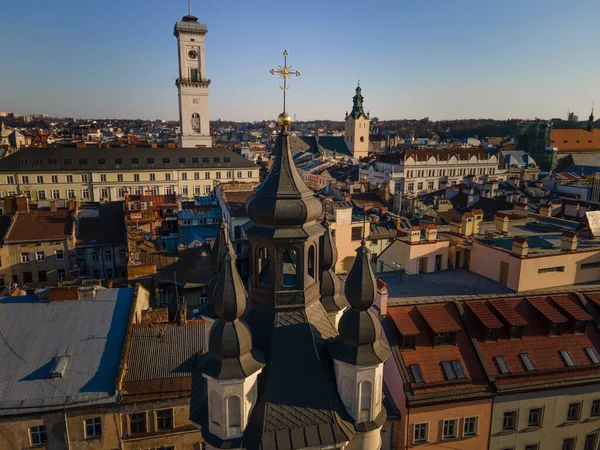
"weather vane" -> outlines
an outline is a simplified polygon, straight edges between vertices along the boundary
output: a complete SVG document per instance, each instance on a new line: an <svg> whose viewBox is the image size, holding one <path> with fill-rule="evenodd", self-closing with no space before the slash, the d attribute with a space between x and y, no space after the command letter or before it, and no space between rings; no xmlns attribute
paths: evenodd
<svg viewBox="0 0 600 450"><path fill-rule="evenodd" d="M284 50L283 54L284 56L284 66L279 65L278 69L271 69L270 72L273 75L278 75L280 79L283 79L283 86L280 84L280 88L283 92L283 112L286 112L286 94L289 89L288 80L293 76L297 77L301 75L300 71L293 71L291 66L287 66L287 57L289 54L287 50Z"/></svg>

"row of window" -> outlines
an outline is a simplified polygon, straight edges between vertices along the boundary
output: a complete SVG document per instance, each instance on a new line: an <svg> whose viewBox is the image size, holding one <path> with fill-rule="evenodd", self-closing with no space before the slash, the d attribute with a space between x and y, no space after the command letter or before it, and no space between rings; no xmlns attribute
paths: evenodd
<svg viewBox="0 0 600 450"><path fill-rule="evenodd" d="M478 417L465 417L462 422L462 427L461 434L459 434L459 419L451 419L443 420L442 427L442 439L447 440L461 438L466 438L476 436L478 432ZM424 423L418 423L413 425L413 443L424 443L429 442L429 422Z"/></svg>
<svg viewBox="0 0 600 450"><path fill-rule="evenodd" d="M36 175L36 184L44 184L47 179L42 175ZM21 184L30 184L30 175L21 175ZM15 176L10 175L6 177L6 183L10 185L15 185ZM52 184L59 184L59 175L52 175L50 178ZM66 175L65 179L67 183L74 183L74 175ZM166 172L164 176L165 181L172 181L172 173ZM225 178L229 179L233 178L233 171L225 171ZM244 178L244 171L236 171L236 178L239 179ZM200 172L193 172L193 180L201 180ZM117 174L117 182L124 182L125 177L124 174ZM137 182L141 181L141 174L133 174L133 181ZM81 174L81 182L88 182L89 178L87 174ZM181 175L181 180L188 181L188 173L184 171ZM222 179L222 171L215 171L215 179ZM156 173L149 173L149 181L156 181ZM107 182L107 174L100 174L100 182ZM209 180L211 179L211 172L204 172L204 179ZM247 178L251 178L254 176L254 172L250 170L246 172Z"/></svg>
<svg viewBox="0 0 600 450"><path fill-rule="evenodd" d="M527 420L527 428L543 427L543 407L538 407L529 409ZM502 429L504 431L517 431L518 419L518 411L504 411ZM582 402L574 402L569 404L566 413L566 422L575 422L581 420ZM600 400L594 400L590 410L589 417L600 417Z"/></svg>
<svg viewBox="0 0 600 450"><path fill-rule="evenodd" d="M487 167L485 168L475 168L471 169L467 168L457 169L439 169L407 170L406 175L407 178L441 177L448 176L457 176L480 175L491 175L495 174L496 168L492 167Z"/></svg>
<svg viewBox="0 0 600 450"><path fill-rule="evenodd" d="M177 160L180 165L186 164L191 161L192 164L197 164L201 163L205 164L214 163L218 164L231 162L231 157L227 156L223 157L191 157L193 158L179 157ZM34 160L34 165L57 165L58 161L56 158L50 158L36 157ZM151 165L162 162L162 164L171 164L171 157L163 157L162 160L152 157L147 157L145 163ZM125 164L125 158L118 157L111 161L117 166ZM75 165L73 158L64 158L62 162L66 166L70 166ZM134 156L126 161L132 165L139 165L140 159ZM88 164L88 158L82 157L77 160L78 166L84 166ZM101 157L96 160L98 165L106 165L108 161L107 158ZM27 158L21 158L18 163L22 166L27 165ZM176 162L174 158L172 162Z"/></svg>
<svg viewBox="0 0 600 450"><path fill-rule="evenodd" d="M583 450L596 450L597 447L598 437L597 433L592 433L585 436ZM575 450L577 441L577 437L564 438L561 449L564 450ZM531 443L526 445L522 448L525 450L541 450L540 443ZM514 446L512 447L505 447L500 450L517 450Z"/></svg>
<svg viewBox="0 0 600 450"><path fill-rule="evenodd" d="M35 254L35 258L36 262L45 262L46 258L46 255L44 251L37 251L33 254ZM29 252L21 252L21 263L31 263L31 257ZM64 250L56 250L54 253L55 259L60 261L64 259Z"/></svg>
<svg viewBox="0 0 600 450"><path fill-rule="evenodd" d="M536 367L528 353L523 353L518 355L525 370L529 372L536 372ZM562 360L566 367L576 367L576 364L569 351L564 349L558 351L558 354ZM511 372L505 360L503 355L494 356L494 360L501 374L510 374ZM596 365L600 364L600 358L594 347L586 347L584 350L591 364ZM556 335L559 333L552 333L551 331L550 335Z"/></svg>
<svg viewBox="0 0 600 450"><path fill-rule="evenodd" d="M129 434L142 434L148 432L147 416L146 412L133 413L128 415L128 424ZM174 426L173 409L155 410L154 412L155 422L157 431L165 431L172 430ZM102 438L103 432L102 417L88 418L84 421L85 439L91 439ZM31 446L37 446L48 445L46 425L39 425L29 428ZM175 447L161 447L165 449L173 448Z"/></svg>

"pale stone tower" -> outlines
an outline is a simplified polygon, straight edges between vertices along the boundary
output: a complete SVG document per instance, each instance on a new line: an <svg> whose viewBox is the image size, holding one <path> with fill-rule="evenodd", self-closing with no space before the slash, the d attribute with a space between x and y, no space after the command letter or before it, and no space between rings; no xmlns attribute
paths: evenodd
<svg viewBox="0 0 600 450"><path fill-rule="evenodd" d="M360 158L368 156L369 146L370 119L368 114L365 114L363 107L363 98L360 83L356 89L356 93L353 99L353 108L351 114L346 114L345 123L345 134L344 138L347 146L354 158Z"/></svg>
<svg viewBox="0 0 600 450"><path fill-rule="evenodd" d="M205 50L205 39L208 29L206 25L198 23L198 18L191 15L188 10L188 14L175 24L174 33L178 41L179 76L176 82L178 90L181 137L180 135L180 146L184 148L207 147L212 147L212 140L210 134L209 109L209 90L210 81L206 77Z"/></svg>

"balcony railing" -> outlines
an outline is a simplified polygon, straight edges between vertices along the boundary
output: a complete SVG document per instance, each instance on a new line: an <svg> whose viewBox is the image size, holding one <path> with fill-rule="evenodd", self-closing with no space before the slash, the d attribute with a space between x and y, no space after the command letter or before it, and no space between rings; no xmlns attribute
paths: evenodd
<svg viewBox="0 0 600 450"><path fill-rule="evenodd" d="M175 83L176 85L183 84L203 84L207 85L211 83L211 80L207 79L203 79L197 78L199 79L191 78L178 78Z"/></svg>

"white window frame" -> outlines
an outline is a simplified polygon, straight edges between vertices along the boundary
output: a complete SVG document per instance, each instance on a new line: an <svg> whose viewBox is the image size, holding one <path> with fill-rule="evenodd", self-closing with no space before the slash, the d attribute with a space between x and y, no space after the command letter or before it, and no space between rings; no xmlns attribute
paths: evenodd
<svg viewBox="0 0 600 450"><path fill-rule="evenodd" d="M50 192L52 192L52 199L56 200L59 199L60 199L60 190L56 189L54 189Z"/></svg>
<svg viewBox="0 0 600 450"><path fill-rule="evenodd" d="M443 420L442 427L442 440L449 440L458 438L458 424L459 426L458 418L450 418L452 419L447 419ZM444 428L445 430L446 423L450 423L448 422L454 422L454 430L455 432L453 436L447 436L446 437Z"/></svg>
<svg viewBox="0 0 600 450"><path fill-rule="evenodd" d="M67 183L73 183L73 176L71 175L67 175L66 177Z"/></svg>
<svg viewBox="0 0 600 450"><path fill-rule="evenodd" d="M420 422L422 423L417 423L413 424L413 438L412 440L413 444L417 443L425 443L429 442L429 428L430 422ZM416 429L417 425L425 425L425 435L424 439L416 439Z"/></svg>
<svg viewBox="0 0 600 450"><path fill-rule="evenodd" d="M29 252L21 252L21 263L30 263L31 260L30 259Z"/></svg>
<svg viewBox="0 0 600 450"><path fill-rule="evenodd" d="M55 253L56 260L60 261L64 260L64 250L56 250ZM60 258L59 256L60 254Z"/></svg>
<svg viewBox="0 0 600 450"><path fill-rule="evenodd" d="M35 254L36 258L36 262L45 262L45 252L43 251L36 251Z"/></svg>
<svg viewBox="0 0 600 450"><path fill-rule="evenodd" d="M40 425L29 427L29 437L32 447L39 447L48 445L48 438L47 440L48 432L46 427L43 423L42 425ZM43 428L43 433L45 437L45 442L42 442L41 439L42 432L39 428ZM34 434L37 435L38 442L34 442Z"/></svg>
<svg viewBox="0 0 600 450"><path fill-rule="evenodd" d="M70 199L74 199L76 198L75 193L76 192L72 189L68 189L67 192L67 198Z"/></svg>
<svg viewBox="0 0 600 450"><path fill-rule="evenodd" d="M90 198L89 189L82 189L81 191L81 195L82 199L86 199L86 200Z"/></svg>
<svg viewBox="0 0 600 450"><path fill-rule="evenodd" d="M468 416L470 417L465 417L463 420L463 426L462 433L463 437L470 437L477 436L478 434L479 416ZM473 419L475 420L475 424L474 431L471 435L466 433L466 429L467 419Z"/></svg>

